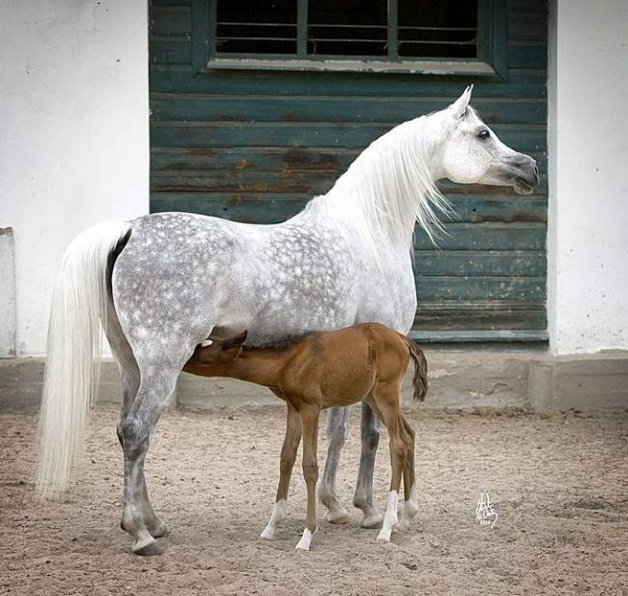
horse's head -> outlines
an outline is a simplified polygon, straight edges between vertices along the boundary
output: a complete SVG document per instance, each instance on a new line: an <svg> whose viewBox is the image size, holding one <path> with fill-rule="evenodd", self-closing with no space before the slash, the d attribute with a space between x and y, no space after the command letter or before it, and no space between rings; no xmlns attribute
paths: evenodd
<svg viewBox="0 0 628 596"><path fill-rule="evenodd" d="M476 112L469 106L472 90L472 85L449 107L437 115L445 121L445 137L440 145L440 173L454 182L463 183L474 183L490 185L513 186L517 193L529 195L539 183L539 174L535 160L506 146L478 116Z"/></svg>

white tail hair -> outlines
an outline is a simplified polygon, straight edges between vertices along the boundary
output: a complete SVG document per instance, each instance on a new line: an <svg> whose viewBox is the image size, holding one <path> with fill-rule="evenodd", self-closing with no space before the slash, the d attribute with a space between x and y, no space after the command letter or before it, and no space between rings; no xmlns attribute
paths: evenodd
<svg viewBox="0 0 628 596"><path fill-rule="evenodd" d="M107 269L110 254L130 229L130 224L123 222L106 222L90 228L79 235L67 249L55 282L48 333L47 354L39 428L40 440L40 457L37 490L45 498L60 497L72 483L75 460L82 443L90 405L95 398L99 383L102 328L106 325L108 284Z"/></svg>

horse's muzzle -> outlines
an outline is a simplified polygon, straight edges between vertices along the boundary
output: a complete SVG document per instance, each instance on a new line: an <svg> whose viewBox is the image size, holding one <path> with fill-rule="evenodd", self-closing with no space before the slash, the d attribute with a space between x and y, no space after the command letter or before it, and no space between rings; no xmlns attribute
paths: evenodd
<svg viewBox="0 0 628 596"><path fill-rule="evenodd" d="M538 167L534 159L524 154L520 154L515 159L511 160L509 165L513 168L514 179L513 184L515 191L520 194L530 194L539 184L540 180Z"/></svg>

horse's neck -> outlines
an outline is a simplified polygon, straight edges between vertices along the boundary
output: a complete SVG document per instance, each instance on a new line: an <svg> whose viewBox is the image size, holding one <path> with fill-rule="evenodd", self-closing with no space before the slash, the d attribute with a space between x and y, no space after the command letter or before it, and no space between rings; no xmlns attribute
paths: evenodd
<svg viewBox="0 0 628 596"><path fill-rule="evenodd" d="M335 218L353 229L371 252L378 252L383 242L396 250L409 250L416 221L431 235L440 225L433 209L446 207L446 202L435 186L435 180L440 177L438 164L434 164L437 146L436 135L432 135L433 123L429 122L430 117L424 117L398 126L371 144L351 165L325 197L319 197L312 211L317 217Z"/></svg>
<svg viewBox="0 0 628 596"><path fill-rule="evenodd" d="M261 349L244 349L238 357L221 367L221 372L224 376L269 387L277 384L280 372L285 361L285 354L288 350L274 350L259 348Z"/></svg>

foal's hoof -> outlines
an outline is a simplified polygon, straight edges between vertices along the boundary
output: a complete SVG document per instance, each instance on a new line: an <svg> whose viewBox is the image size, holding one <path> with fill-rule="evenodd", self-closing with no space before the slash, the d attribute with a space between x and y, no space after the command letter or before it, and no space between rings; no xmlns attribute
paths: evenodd
<svg viewBox="0 0 628 596"><path fill-rule="evenodd" d="M146 544L133 549L134 554L141 556L147 557L154 556L159 556L163 554L163 550L154 541Z"/></svg>
<svg viewBox="0 0 628 596"><path fill-rule="evenodd" d="M379 542L384 542L388 543L390 542L391 534L391 530L389 529L382 529L379 534L377 538L378 543Z"/></svg>
<svg viewBox="0 0 628 596"><path fill-rule="evenodd" d="M339 525L347 524L349 520L349 516L347 511L343 507L339 507L339 508L328 511L326 518L329 523Z"/></svg>
<svg viewBox="0 0 628 596"><path fill-rule="evenodd" d="M368 512L365 512L362 518L359 523L360 527L367 529L372 529L381 527L383 520L383 515L374 509Z"/></svg>

